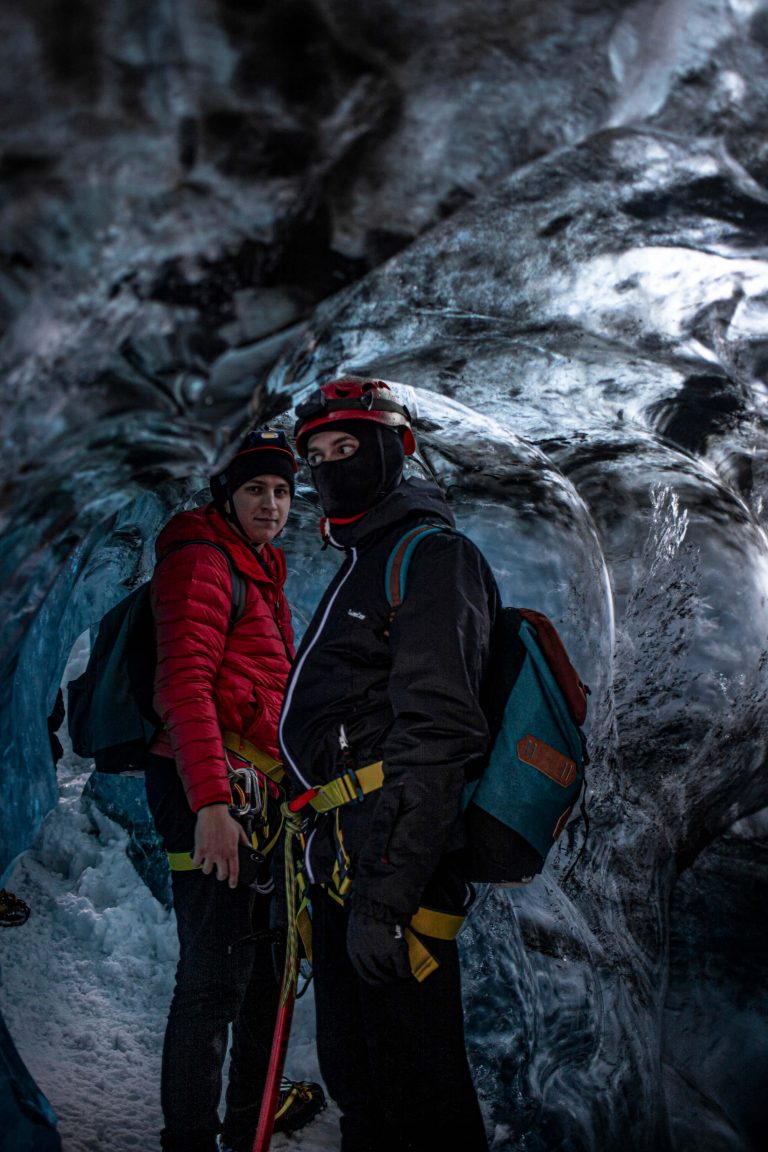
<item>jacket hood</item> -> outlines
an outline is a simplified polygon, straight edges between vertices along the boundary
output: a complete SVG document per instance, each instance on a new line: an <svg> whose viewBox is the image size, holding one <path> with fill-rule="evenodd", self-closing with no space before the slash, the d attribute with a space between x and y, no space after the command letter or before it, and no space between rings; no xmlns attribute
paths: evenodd
<svg viewBox="0 0 768 1152"><path fill-rule="evenodd" d="M280 587L285 583L287 568L283 550L267 543L258 554L223 517L212 502L198 508L179 512L167 523L158 536L155 547L156 559L161 560L172 549L184 542L194 540L209 540L226 550L236 568L253 580L270 582Z"/></svg>
<svg viewBox="0 0 768 1152"><path fill-rule="evenodd" d="M397 487L360 518L345 524L330 522L330 533L333 541L345 548L362 545L370 537L379 535L393 525L414 514L429 517L453 527L455 523L454 518L439 487L431 481L416 478L402 479Z"/></svg>

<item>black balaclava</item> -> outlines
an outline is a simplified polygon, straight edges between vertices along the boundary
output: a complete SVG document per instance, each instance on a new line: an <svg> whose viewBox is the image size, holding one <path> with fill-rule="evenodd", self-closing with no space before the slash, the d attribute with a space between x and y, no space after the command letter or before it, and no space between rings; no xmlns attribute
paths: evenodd
<svg viewBox="0 0 768 1152"><path fill-rule="evenodd" d="M346 431L358 438L359 446L355 454L345 459L324 462L311 467L312 481L318 493L321 505L326 516L336 520L352 518L368 511L396 486L402 475L405 456L402 439L397 431L372 420L343 420L331 422L320 430Z"/></svg>

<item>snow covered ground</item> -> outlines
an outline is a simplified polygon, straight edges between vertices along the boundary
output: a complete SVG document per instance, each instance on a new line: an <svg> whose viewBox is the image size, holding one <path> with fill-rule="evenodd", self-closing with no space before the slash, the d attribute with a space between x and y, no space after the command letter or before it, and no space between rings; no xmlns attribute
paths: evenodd
<svg viewBox="0 0 768 1152"><path fill-rule="evenodd" d="M56 1113L64 1152L150 1152L158 1148L161 1123L159 1092L161 1049L177 954L174 916L155 899L136 873L126 853L128 834L106 816L87 814L79 798L89 774L87 765L67 751L59 764L60 802L47 817L32 848L21 856L2 884L32 907L31 916L23 926L0 929L0 1010L24 1062ZM320 1079L314 1048L314 1015L311 988L296 1005L286 1072L296 1078ZM272 1149L310 1152L338 1148L338 1114L332 1105L302 1133L274 1137Z"/></svg>

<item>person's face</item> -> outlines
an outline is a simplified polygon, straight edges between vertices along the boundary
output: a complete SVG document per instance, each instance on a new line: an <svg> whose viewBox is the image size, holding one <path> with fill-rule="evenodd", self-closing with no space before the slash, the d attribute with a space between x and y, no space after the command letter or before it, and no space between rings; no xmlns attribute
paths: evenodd
<svg viewBox="0 0 768 1152"><path fill-rule="evenodd" d="M310 436L307 446L307 460L311 468L322 463L346 459L353 455L359 447L359 440L348 431L332 430L319 431Z"/></svg>
<svg viewBox="0 0 768 1152"><path fill-rule="evenodd" d="M232 500L237 518L248 540L260 550L264 544L273 540L285 525L290 508L291 500L290 488L286 480L279 476L267 474L254 477L243 484L234 492Z"/></svg>

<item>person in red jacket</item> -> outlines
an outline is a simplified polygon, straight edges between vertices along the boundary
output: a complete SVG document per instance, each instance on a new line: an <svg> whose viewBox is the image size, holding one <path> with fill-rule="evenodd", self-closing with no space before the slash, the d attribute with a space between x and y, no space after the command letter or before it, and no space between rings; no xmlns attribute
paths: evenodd
<svg viewBox="0 0 768 1152"><path fill-rule="evenodd" d="M267 1070L278 999L270 926L271 878L269 854L281 830L277 724L295 647L289 606L284 593L286 566L283 552L272 543L284 527L291 506L297 462L282 432L269 429L249 434L227 468L211 480L212 501L202 507L177 513L159 534L151 591L157 643L154 706L164 725L151 748L145 775L149 807L169 858L180 951L174 991L165 1034L161 1075L162 1147L166 1152L251 1152ZM295 1131L313 1118L326 1103L319 1084L284 1081L275 1126L276 1131ZM218 1117L229 1026L232 1044L223 1128Z"/></svg>

